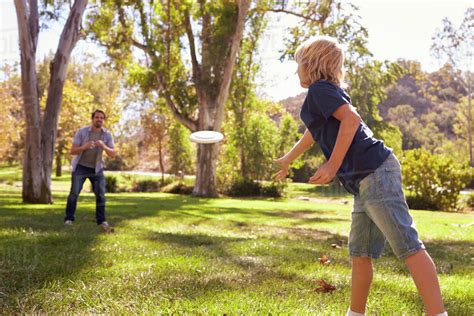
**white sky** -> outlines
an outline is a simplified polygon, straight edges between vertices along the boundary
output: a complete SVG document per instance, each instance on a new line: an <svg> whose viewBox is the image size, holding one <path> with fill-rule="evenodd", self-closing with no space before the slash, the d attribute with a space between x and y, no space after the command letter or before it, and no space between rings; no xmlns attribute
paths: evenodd
<svg viewBox="0 0 474 316"><path fill-rule="evenodd" d="M474 5L474 1L458 0L437 0L433 1L425 0L355 0L351 2L360 7L361 24L368 28L369 34L368 46L376 59L393 61L399 58L417 60L421 62L424 69L431 72L440 66L430 55L431 39L436 29L440 27L442 19L448 17L456 26L460 24L468 7ZM295 72L295 64L291 62L282 63L278 61L279 54L278 50L282 48L285 31L285 26L292 22L287 17L278 21L270 23L267 35L263 42L261 54L262 71L259 77L259 91L274 100L278 100L289 96L293 96L303 91L300 87ZM15 10L12 0L0 0L0 63L6 61L19 61L17 26ZM38 52L38 56L42 57L50 51L54 51L60 34L60 29L54 28L40 33ZM83 42L75 49L73 54L76 58L89 51L100 51L92 44Z"/></svg>

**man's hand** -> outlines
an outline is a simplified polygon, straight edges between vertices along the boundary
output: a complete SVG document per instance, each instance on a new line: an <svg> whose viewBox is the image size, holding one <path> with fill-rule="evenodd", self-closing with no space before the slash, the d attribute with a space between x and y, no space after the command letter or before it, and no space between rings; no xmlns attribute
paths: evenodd
<svg viewBox="0 0 474 316"><path fill-rule="evenodd" d="M94 141L90 141L86 143L81 147L83 151L93 148L96 146Z"/></svg>
<svg viewBox="0 0 474 316"><path fill-rule="evenodd" d="M102 149L105 149L105 145L103 141L99 140L98 139L95 143L95 145Z"/></svg>
<svg viewBox="0 0 474 316"><path fill-rule="evenodd" d="M272 161L276 164L282 169L274 175L274 180L276 181L283 180L285 179L289 172L288 171L290 163L291 162L287 161L285 157L280 157L282 158L275 159Z"/></svg>
<svg viewBox="0 0 474 316"><path fill-rule="evenodd" d="M326 162L326 163L319 167L313 176L309 179L308 183L313 184L326 184L330 182L336 175L337 171L337 168L330 162Z"/></svg>

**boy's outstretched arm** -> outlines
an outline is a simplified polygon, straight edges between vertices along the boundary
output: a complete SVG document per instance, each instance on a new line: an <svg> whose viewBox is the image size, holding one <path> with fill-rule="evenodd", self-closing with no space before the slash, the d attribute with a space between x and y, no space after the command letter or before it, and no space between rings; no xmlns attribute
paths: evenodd
<svg viewBox="0 0 474 316"><path fill-rule="evenodd" d="M280 166L281 170L274 175L275 180L281 180L285 178L288 174L288 169L290 164L310 147L314 142L310 132L306 129L302 137L293 147L289 152L282 157L274 160L274 162Z"/></svg>
<svg viewBox="0 0 474 316"><path fill-rule="evenodd" d="M319 167L315 174L310 178L309 183L318 184L323 184L328 183L335 177L352 142L355 134L362 120L353 106L348 104L344 104L337 109L332 115L333 116L340 121L340 125L334 149L328 162Z"/></svg>

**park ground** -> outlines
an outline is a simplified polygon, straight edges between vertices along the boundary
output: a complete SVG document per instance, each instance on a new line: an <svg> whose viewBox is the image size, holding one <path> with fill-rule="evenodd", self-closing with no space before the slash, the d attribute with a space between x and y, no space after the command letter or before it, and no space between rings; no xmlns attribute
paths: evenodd
<svg viewBox="0 0 474 316"><path fill-rule="evenodd" d="M84 192L79 200L76 223L70 228L63 225L63 215L70 182L69 175L53 179L54 205L29 205L21 203L21 169L4 166L0 168L0 314L36 313L113 314L117 313L255 315L267 314L316 315L343 315L349 306L351 273L347 244L351 215L352 201L349 195L332 194L323 188L304 184L289 184L288 199L229 198L207 199L161 193L112 193L107 195L108 220L117 228L115 234L103 234L94 223L95 200L91 193ZM424 210L411 210L421 237L437 265L445 304L450 315L474 315L474 224L474 213L453 213ZM375 262L375 273L367 310L368 314L387 315L421 315L423 307L414 285L403 263L396 259L388 246L382 257ZM321 290L319 279L335 287L333 291ZM319 261L324 255L329 258L325 265Z"/></svg>

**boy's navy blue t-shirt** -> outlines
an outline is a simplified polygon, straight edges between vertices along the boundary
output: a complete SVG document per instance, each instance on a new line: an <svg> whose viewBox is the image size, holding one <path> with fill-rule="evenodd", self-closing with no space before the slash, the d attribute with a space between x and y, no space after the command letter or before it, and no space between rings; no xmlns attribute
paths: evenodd
<svg viewBox="0 0 474 316"><path fill-rule="evenodd" d="M309 87L307 95L301 110L300 116L313 138L320 146L327 160L329 159L335 146L340 124L339 120L332 116L336 109L342 105L347 104L351 105L351 99L342 88L328 81L320 80L315 82ZM337 176L347 191L355 195L359 194L359 184L361 180L378 168L391 153L392 149L385 146L384 142L373 137L373 133L364 122L361 122L355 134L352 142L348 150L341 166L337 173Z"/></svg>

